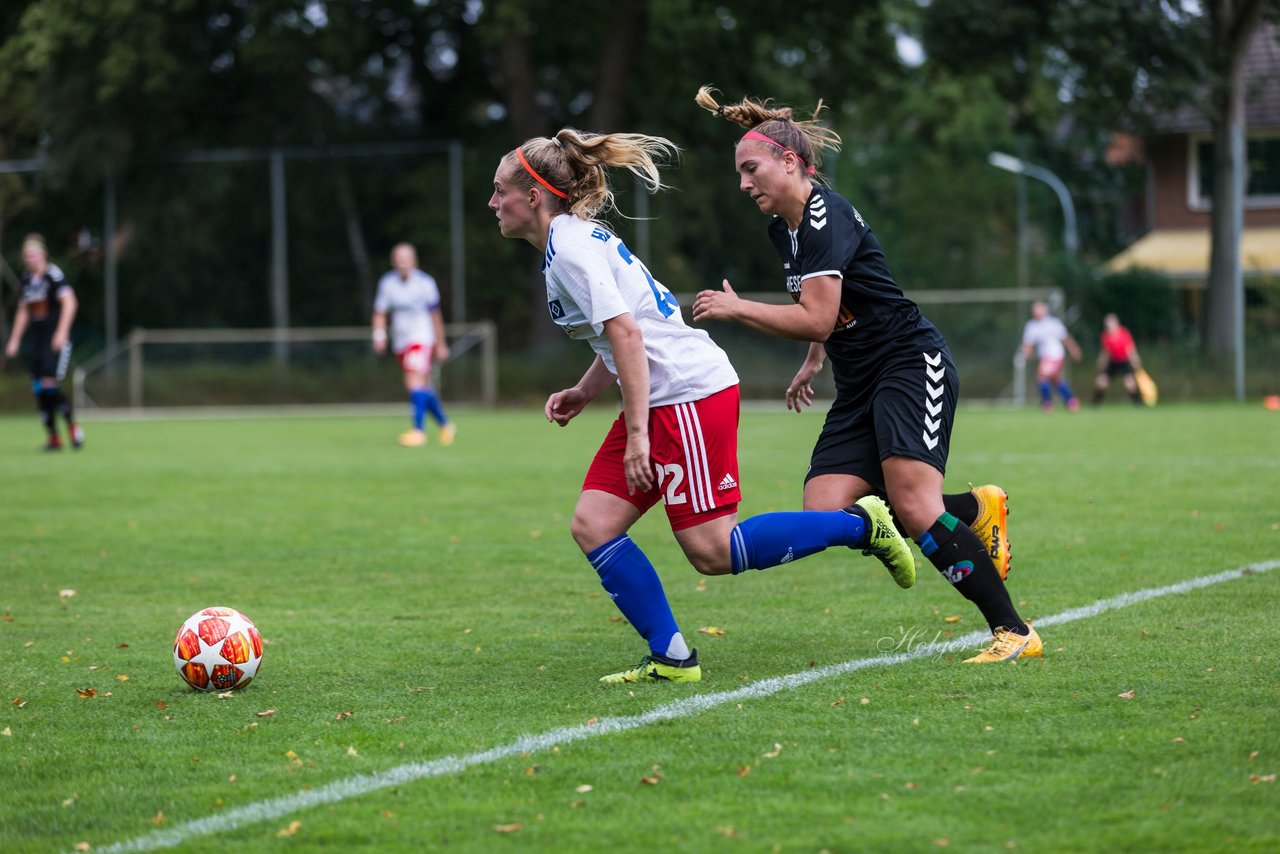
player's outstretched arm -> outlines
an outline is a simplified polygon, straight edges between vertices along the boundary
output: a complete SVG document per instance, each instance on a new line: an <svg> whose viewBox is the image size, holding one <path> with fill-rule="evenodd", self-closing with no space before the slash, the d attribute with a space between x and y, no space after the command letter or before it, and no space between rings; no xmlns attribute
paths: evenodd
<svg viewBox="0 0 1280 854"><path fill-rule="evenodd" d="M51 347L54 352L60 351L68 342L70 330L78 309L78 301L73 292L68 287L58 298L61 304L61 311L58 323L51 340Z"/></svg>
<svg viewBox="0 0 1280 854"><path fill-rule="evenodd" d="M697 295L693 308L693 318L696 323L706 320L733 320L761 332L783 338L813 342L825 341L833 329L839 308L841 281L837 276L817 276L804 282L799 303L787 305L774 305L740 298L727 280L722 281L722 291L704 290Z"/></svg>

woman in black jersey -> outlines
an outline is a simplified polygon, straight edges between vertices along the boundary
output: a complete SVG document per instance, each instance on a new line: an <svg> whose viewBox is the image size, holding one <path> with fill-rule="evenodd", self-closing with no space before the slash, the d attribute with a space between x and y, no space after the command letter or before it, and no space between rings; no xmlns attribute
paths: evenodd
<svg viewBox="0 0 1280 854"><path fill-rule="evenodd" d="M696 95L700 106L748 129L734 150L740 188L772 219L767 232L780 257L792 306L741 300L726 280L721 291L701 291L693 306L693 320L733 320L770 335L810 342L808 355L786 392L787 407L798 412L812 402L811 380L830 359L837 393L814 449L804 488L804 509L844 508L867 494L887 495L897 519L943 576L981 611L993 632L991 643L969 662L1002 661L1043 654L1040 637L1018 615L1003 584L1010 556L1005 525L1007 496L998 486L984 486L956 495L942 495L943 477L958 394L958 376L944 338L893 280L874 233L850 202L828 187L818 171L822 152L839 148L840 136L813 120L797 121L789 108L749 99L730 105L719 105L708 86Z"/></svg>

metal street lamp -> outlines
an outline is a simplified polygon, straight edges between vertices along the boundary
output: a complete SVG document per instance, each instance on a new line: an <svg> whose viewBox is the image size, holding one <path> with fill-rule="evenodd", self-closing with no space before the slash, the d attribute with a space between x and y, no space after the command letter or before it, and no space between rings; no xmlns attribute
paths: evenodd
<svg viewBox="0 0 1280 854"><path fill-rule="evenodd" d="M1051 186L1057 195L1064 213L1064 245L1070 254L1075 255L1078 250L1078 238L1074 205L1066 186L1056 175L1046 169L1026 162L1009 154L992 151L988 157L989 163L999 169L1037 179Z"/></svg>

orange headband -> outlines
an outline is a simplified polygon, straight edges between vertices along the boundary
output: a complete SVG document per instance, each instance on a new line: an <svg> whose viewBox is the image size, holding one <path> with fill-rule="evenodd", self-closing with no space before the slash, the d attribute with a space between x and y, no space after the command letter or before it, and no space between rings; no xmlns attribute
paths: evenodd
<svg viewBox="0 0 1280 854"><path fill-rule="evenodd" d="M535 171L523 154L522 147L517 147L516 152L519 160L523 167L537 182L554 195L563 199L568 199L568 194L554 187Z"/></svg>

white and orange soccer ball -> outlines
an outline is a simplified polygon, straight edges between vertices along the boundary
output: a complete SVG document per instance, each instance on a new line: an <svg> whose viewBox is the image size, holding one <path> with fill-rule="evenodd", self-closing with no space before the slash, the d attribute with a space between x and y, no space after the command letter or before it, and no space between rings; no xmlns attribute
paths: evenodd
<svg viewBox="0 0 1280 854"><path fill-rule="evenodd" d="M262 637L251 620L237 610L227 607L210 607L197 612L185 621L178 631L173 650L175 668L186 682L199 691L226 691L247 686L255 676L261 664L263 649Z"/></svg>

